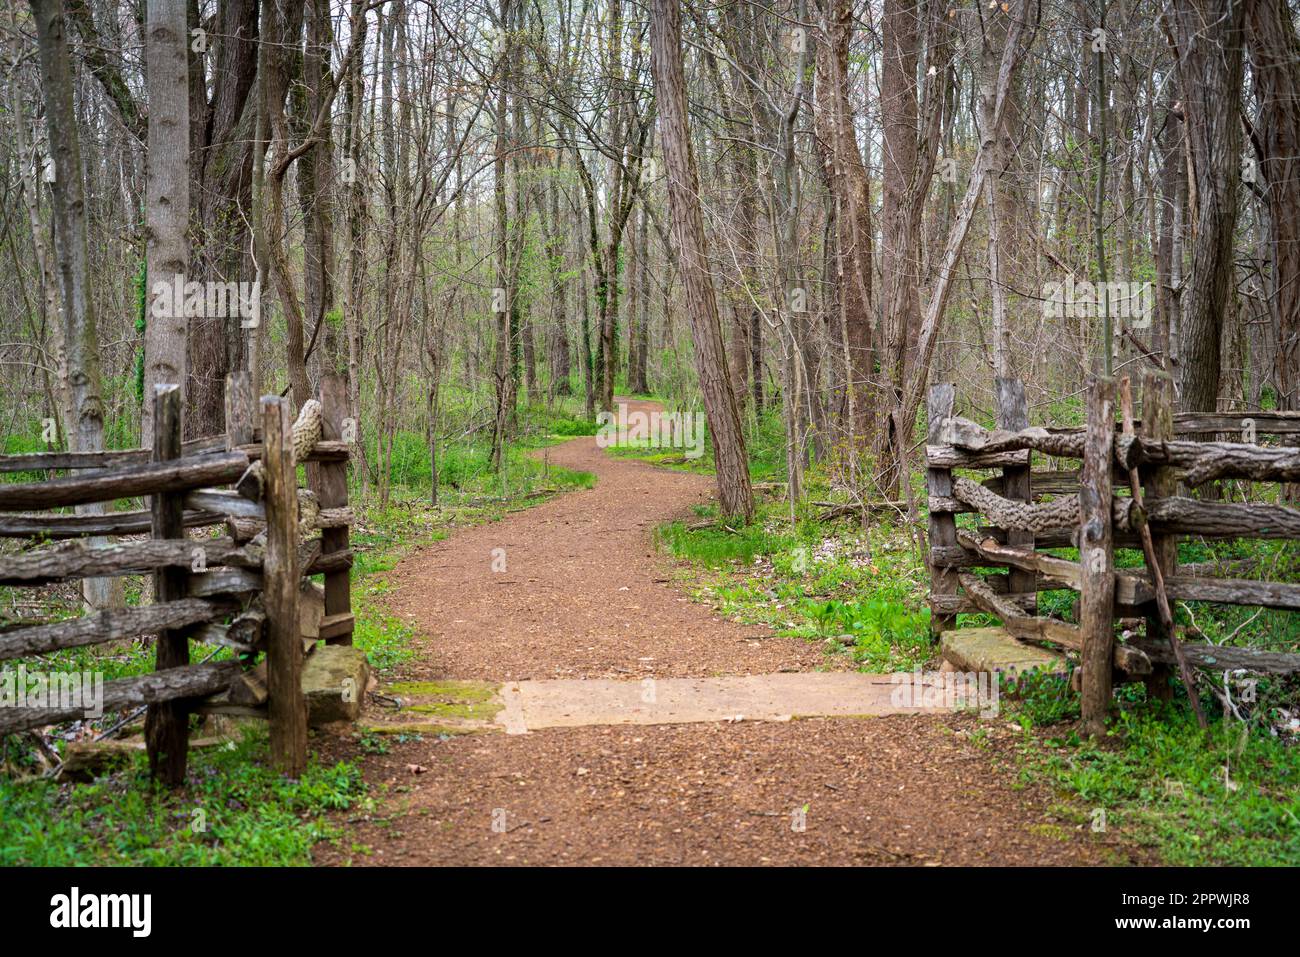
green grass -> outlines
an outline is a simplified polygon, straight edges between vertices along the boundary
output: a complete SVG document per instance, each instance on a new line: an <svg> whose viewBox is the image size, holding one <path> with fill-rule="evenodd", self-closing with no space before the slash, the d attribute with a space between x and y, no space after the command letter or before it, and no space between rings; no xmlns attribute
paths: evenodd
<svg viewBox="0 0 1300 957"><path fill-rule="evenodd" d="M632 458L654 465L675 470L710 475L716 474L712 455L712 448L708 447L704 455L692 458L687 456L682 448L665 448L645 442L639 442L635 444L623 444L608 447L604 450L606 454L619 458Z"/></svg>
<svg viewBox="0 0 1300 957"><path fill-rule="evenodd" d="M596 434L597 424L583 414L581 400L571 396L553 405L520 405L504 468L498 475L491 465L491 424L465 433L453 429L438 442L439 495L494 492L506 496L531 491L537 480L548 476L544 464L540 469L528 462L524 452L578 436ZM396 493L404 490L408 496L428 495L431 485L432 466L427 438L422 430L400 427L394 432L388 477ZM473 397L453 391L444 400L443 422L453 423L472 422L482 413ZM362 436L367 460L373 466L379 461L376 432L363 428ZM354 470L354 488L361 484Z"/></svg>
<svg viewBox="0 0 1300 957"><path fill-rule="evenodd" d="M0 866L130 865L135 866L300 866L310 864L313 845L340 837L340 829L328 820L327 813L369 802L358 768L349 762L328 766L313 758L300 781L290 781L269 768L265 728L252 727L238 744L191 751L188 786L173 793L150 783L143 755L129 769L87 784L59 784L43 779L16 780L0 775Z"/></svg>
<svg viewBox="0 0 1300 957"><path fill-rule="evenodd" d="M1107 829L1154 850L1165 864L1203 866L1300 865L1300 743L1233 719L1215 718L1207 731L1202 731L1184 703L1163 704L1142 700L1124 701L1106 741L1098 745L1080 740L1072 724L1058 724L1078 716L1078 700L1059 679L1045 679L1022 700L1011 703L1011 713L1025 729L1022 772L1027 779L1045 779L1076 800L1070 803L1081 822L1097 820L1096 811L1104 810Z"/></svg>
<svg viewBox="0 0 1300 957"><path fill-rule="evenodd" d="M1060 677L1044 676L1028 681L1026 696L1010 703L1011 713L1026 731L1022 751L1024 776L1048 781L1073 799L1070 807L1085 809L1088 827L1097 809L1104 810L1108 827L1153 850L1163 862L1175 865L1260 865L1300 863L1300 737L1286 730L1288 716L1300 715L1300 681L1260 675L1249 688L1253 701L1242 701L1247 686L1234 681L1233 696L1247 721L1225 716L1211 689L1224 687L1223 673L1200 671L1201 704L1211 719L1210 730L1202 732L1192 715L1181 683L1175 682L1173 703L1148 702L1142 685L1123 685L1115 691L1117 713L1106 742L1095 744L1081 740L1074 725L1080 717L1079 698ZM1176 602L1175 617L1191 639L1290 651L1300 649L1300 614L1199 602ZM1208 542L1186 539L1179 543L1179 564L1216 563L1236 577L1288 581L1300 581L1300 558L1293 543L1264 541ZM1073 592L1042 592L1038 609L1072 620ZM1120 549L1115 555L1118 568L1138 568L1144 564L1140 551ZM992 622L987 616L960 616L959 624ZM1077 549L1060 549L1057 554L1077 562ZM1231 563L1251 562L1244 570Z"/></svg>
<svg viewBox="0 0 1300 957"><path fill-rule="evenodd" d="M826 641L829 654L848 654L863 671L907 670L933 659L935 651L929 637L929 611L924 602L928 579L904 532L887 520L864 530L841 525L834 530L814 520L815 507L802 505L792 526L785 501L761 503L754 522L747 526L721 523L692 529L693 522L675 522L657 529L657 543L690 565L697 596L717 606L723 614L743 622L770 625L779 634ZM701 518L716 518L715 508L696 509Z"/></svg>
<svg viewBox="0 0 1300 957"><path fill-rule="evenodd" d="M759 522L746 526L713 526L691 530L686 522L675 522L660 527L657 531L658 541L672 551L675 556L715 569L737 564L749 566L756 556L786 551L797 543L798 537L771 530Z"/></svg>

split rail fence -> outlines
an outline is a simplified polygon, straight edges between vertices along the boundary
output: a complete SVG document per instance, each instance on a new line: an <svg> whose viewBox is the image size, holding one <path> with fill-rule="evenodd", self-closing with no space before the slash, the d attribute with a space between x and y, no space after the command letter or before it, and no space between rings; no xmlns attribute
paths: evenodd
<svg viewBox="0 0 1300 957"><path fill-rule="evenodd" d="M316 399L306 403L294 422L286 399L266 395L257 407L246 372L227 378L225 435L184 442L180 388L158 385L154 399L154 448L97 452L56 452L0 456L0 472L69 472L40 481L0 484L0 538L28 539L36 546L0 558L0 586L31 588L89 578L152 574L153 603L57 621L19 621L0 628L0 663L78 647L156 634L156 669L151 673L104 683L102 704L106 712L147 706L144 737L152 771L169 784L180 784L185 774L190 713L223 712L267 717L275 765L296 777L306 762L307 714L300 683L305 656L318 640L351 645L352 630L347 472L350 444L343 379L326 376ZM84 709L0 708L0 735L81 718ZM148 496L147 510L68 514L54 510ZM236 652L231 660L191 662L190 642ZM298 488L299 464L305 464L308 488ZM315 574L324 574L323 587L311 581Z"/></svg>
<svg viewBox="0 0 1300 957"><path fill-rule="evenodd" d="M1101 731L1115 681L1143 680L1154 695L1168 695L1170 673L1176 669L1191 690L1193 668L1278 673L1300 672L1300 654L1181 641L1174 626L1171 601L1201 601L1300 610L1300 584L1222 577L1213 566L1178 566L1177 543L1183 535L1204 539L1300 539L1300 510L1278 504L1229 502L1190 493L1221 479L1300 483L1300 447L1257 444L1257 437L1300 435L1300 413L1174 414L1172 379L1153 369L1142 378L1142 420L1135 418L1129 381L1091 378L1087 385L1087 426L1082 429L1030 428L1023 384L1013 379L997 379L997 429L990 430L954 414L955 390L951 383L932 386L928 402L927 472L932 620L936 632L952 628L958 613L983 612L998 618L1013 637L1079 652L1084 726L1093 734ZM1038 592L1068 588L1078 593L1078 624L1038 614ZM1145 618L1145 635L1116 642L1116 619ZM1117 569L1116 548L1142 549L1144 568ZM1034 455L1079 461L1080 468L1033 470ZM959 527L955 516L976 512L984 523L973 530ZM1041 550L1076 546L1080 559L1073 562ZM995 472L981 481L959 472ZM975 568L996 569L992 575L976 576ZM1223 434L1249 441L1217 441ZM1188 694L1202 722L1196 695Z"/></svg>

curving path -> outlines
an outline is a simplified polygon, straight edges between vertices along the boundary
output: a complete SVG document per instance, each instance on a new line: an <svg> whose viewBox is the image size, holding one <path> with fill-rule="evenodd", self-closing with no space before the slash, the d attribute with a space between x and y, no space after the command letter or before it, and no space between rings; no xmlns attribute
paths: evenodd
<svg viewBox="0 0 1300 957"><path fill-rule="evenodd" d="M1090 864L1127 860L1127 851L1052 813L1052 796L1017 784L1013 753L1018 736L1004 721L928 714L885 717L553 727L522 734L478 733L391 743L387 754L355 754L353 739L319 740L327 754L355 755L371 783L389 786L374 817L346 817L348 834L338 847L320 846L319 863L388 864ZM607 456L587 436L544 451L552 463L597 474L595 489L574 492L484 526L466 529L407 558L394 571L393 611L410 617L420 633L416 658L403 671L404 680L480 679L495 683L587 678L630 680L814 671L827 663L817 645L724 620L671 585L668 560L653 550L652 529L710 498L712 479ZM492 569L504 554L505 571Z"/></svg>

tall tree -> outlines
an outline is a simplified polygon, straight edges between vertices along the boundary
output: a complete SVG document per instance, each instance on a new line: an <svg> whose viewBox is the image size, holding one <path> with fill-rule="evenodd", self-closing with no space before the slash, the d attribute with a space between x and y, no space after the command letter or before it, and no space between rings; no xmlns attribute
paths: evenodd
<svg viewBox="0 0 1300 957"><path fill-rule="evenodd" d="M1152 346L1166 368L1175 368L1180 351L1178 346L1181 309L1180 300L1183 272L1183 242L1188 179L1186 173L1182 108L1172 88L1166 94L1158 139L1160 196L1158 237L1155 243L1155 261L1157 273L1156 312Z"/></svg>
<svg viewBox="0 0 1300 957"><path fill-rule="evenodd" d="M166 126L165 146L182 133L177 124L184 123L188 140L189 221L199 226L190 231L186 263L191 278L222 282L247 281L253 270L248 264L249 223L262 217L252 201L256 143L266 142L258 130L257 98L251 95L258 86L260 0L218 0L215 13L200 22L198 4L179 3L187 15L178 34L174 31L175 4L168 4L168 50L158 72L147 70L146 85L150 103L161 98L157 114ZM163 319L151 331L145 311L145 384L185 375L186 433L192 436L217 434L224 428L224 378L234 368L249 368L261 329L248 327L226 315L185 317L186 341L177 344L176 329ZM114 47L116 22L111 20L102 30L87 0L68 0L67 9L81 39L83 55L122 122L135 137L148 142L148 111L138 103L119 66L104 52ZM142 413L148 441L150 401L143 402ZM188 89L188 107L183 115L176 112ZM178 52L188 60L184 73L176 59ZM145 17L146 62L151 42ZM185 349L185 362L176 362L176 349ZM157 357L157 369L149 371L150 355Z"/></svg>
<svg viewBox="0 0 1300 957"><path fill-rule="evenodd" d="M1216 411L1219 392L1223 317L1232 291L1233 240L1237 217L1237 184L1240 178L1241 124L1238 104L1242 86L1244 4L1225 0L1175 0L1167 10L1177 61L1179 86L1183 96L1187 137L1196 192L1196 220L1188 288L1183 292L1181 408L1190 411Z"/></svg>
<svg viewBox="0 0 1300 957"><path fill-rule="evenodd" d="M332 189L336 176L332 117L327 111L320 123L315 140L299 160L298 181L299 197L303 218L303 260L305 317L311 330L311 350L318 361L315 366L332 373L339 371L342 352L336 324L326 319L334 304L334 218ZM315 121L327 96L332 78L330 60L333 38L328 0L309 0L304 23L305 40L302 60L303 90L296 94L300 102L295 112L300 135Z"/></svg>
<svg viewBox="0 0 1300 957"><path fill-rule="evenodd" d="M991 134L989 161L990 169L985 188L985 206L993 339L993 363L995 376L1007 378L1013 375L1012 325L1010 286L1017 275L1013 262L1016 251L1022 248L1021 223L1023 216L1019 192L1019 167L1016 134L1022 130L1017 82L1013 80L995 128L994 119L999 72L1009 25L1009 14L998 5L980 5L976 7L980 20L981 41L978 64L980 125Z"/></svg>
<svg viewBox="0 0 1300 957"><path fill-rule="evenodd" d="M206 22L203 42L190 41L190 218L199 228L191 230L190 271L213 282L247 282L259 279L250 254L250 221L254 218L252 184L259 107L255 95L260 42L260 0L220 0L214 17ZM224 381L231 370L251 368L252 343L263 331L244 322L244 317L208 316L192 318L189 327L186 431L192 438L224 432Z"/></svg>
<svg viewBox="0 0 1300 957"><path fill-rule="evenodd" d="M1028 45L1023 37L1038 25L1028 19L1032 0L1019 0L1006 11L1011 19L1003 47L993 99L993 108L987 119L987 125L980 129L979 148L974 159L966 191L952 217L942 256L937 266L932 290L924 311L916 338L916 356L892 414L889 429L895 445L896 462L902 461L916 421L955 274L967 238L974 213L981 199L996 149L995 140L1017 71Z"/></svg>
<svg viewBox="0 0 1300 957"><path fill-rule="evenodd" d="M69 419L65 429L73 451L96 452L104 449L104 402L100 363L100 345L93 299L87 227L87 202L83 180L82 156L74 103L74 83L68 48L65 17L60 0L30 0L37 31L40 73L50 157L54 176L51 190L57 267L63 317L63 334ZM114 589L111 579L86 579L82 590L92 608L120 604L121 588ZM103 504L98 503L77 509L81 514L104 514Z"/></svg>
<svg viewBox="0 0 1300 957"><path fill-rule="evenodd" d="M146 272L151 290L144 339L144 400L142 404L142 445L153 447L153 385L178 384L184 394L187 384L187 316L170 290L193 279L189 274L190 150L188 35L185 0L149 0L146 13L146 60L150 110L146 194Z"/></svg>
<svg viewBox="0 0 1300 957"><path fill-rule="evenodd" d="M1258 160L1266 206L1268 253L1271 269L1271 289L1278 323L1275 366L1279 409L1300 410L1300 42L1287 0L1253 0L1246 4L1246 22L1254 91L1259 107L1252 138Z"/></svg>
<svg viewBox="0 0 1300 957"><path fill-rule="evenodd" d="M496 405L492 446L492 465L499 472L503 466L508 427L515 400L512 364L513 345L513 318L517 292L512 281L514 274L512 266L512 224L507 181L511 133L510 88L514 74L514 56L517 43L512 33L515 23L517 5L514 0L501 0L495 32L496 42L499 46L494 117L493 188L495 267L495 286L492 291L491 308L495 316L495 336L494 369Z"/></svg>
<svg viewBox="0 0 1300 957"><path fill-rule="evenodd" d="M947 29L935 3L916 4L901 0L884 0L882 17L881 118L884 142L882 229L883 336L882 361L887 376L885 404L905 403L909 384L918 378L917 344L921 328L922 247L921 240L922 217L938 154L943 103L946 93L951 48L944 35ZM885 492L896 490L899 478L897 469L911 440L911 419L881 416L876 444ZM987 144L991 131L983 130L983 139ZM922 86L917 77L923 74L927 77ZM926 370L922 366L918 377L924 379Z"/></svg>
<svg viewBox="0 0 1300 957"><path fill-rule="evenodd" d="M849 56L853 27L853 13L851 0L821 0L820 13L822 18L817 63L817 131L824 145L827 177L833 199L836 234L836 286L839 309L840 340L846 354L846 410L850 416L850 433L855 443L867 434L870 417L870 383L874 376L874 350L872 340L873 309L872 296L873 249L869 181L857 139L854 111L850 96Z"/></svg>
<svg viewBox="0 0 1300 957"><path fill-rule="evenodd" d="M659 125L673 226L679 253L679 262L695 347L695 362L714 448L716 475L722 513L748 522L753 517L754 503L741 419L728 371L715 293L708 271L708 252L699 200L699 181L690 134L681 48L681 15L678 0L651 0L651 28L652 66L659 113Z"/></svg>

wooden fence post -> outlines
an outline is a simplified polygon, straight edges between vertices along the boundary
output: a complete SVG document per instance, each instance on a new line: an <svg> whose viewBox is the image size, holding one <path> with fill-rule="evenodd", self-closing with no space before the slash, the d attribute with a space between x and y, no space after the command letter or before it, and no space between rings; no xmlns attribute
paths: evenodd
<svg viewBox="0 0 1300 957"><path fill-rule="evenodd" d="M1023 384L1019 379L998 377L995 381L997 398L997 424L1000 429L1017 432L1029 427L1028 407ZM1019 596L1026 596L1028 601L1020 605L1031 616L1036 613L1037 575L1033 570L1010 568L1008 575L1008 598L1013 600ZM1030 464L1028 460L1024 466L1003 466L1003 497L1010 499L1030 503L1032 499ZM1006 544L1032 552L1035 548L1033 532L1008 528L1006 532Z"/></svg>
<svg viewBox="0 0 1300 957"><path fill-rule="evenodd" d="M345 568L325 573L324 582L325 597L324 618L321 624L321 636L329 644L352 645L353 623L350 600L350 568ZM322 407L322 440L339 441L344 439L344 420L347 414L346 385L343 376L331 375L323 377L320 387L320 400ZM320 463L315 479L319 503L322 509L347 507L348 501L347 468L349 463L345 460ZM349 527L345 526L321 529L321 558L349 549Z"/></svg>
<svg viewBox="0 0 1300 957"><path fill-rule="evenodd" d="M185 779L188 744L188 704L183 698L149 705L145 725L146 748L151 774L170 786L181 785ZM182 411L180 386L155 384L153 417L154 427L153 462L159 462L180 458L182 450ZM151 495L151 531L154 539L180 539L185 537L183 517L183 493L171 492ZM157 636L155 670L160 671L189 665L189 654L187 629L162 629ZM189 574L183 567L165 566L154 570L154 603L159 604L186 598Z"/></svg>
<svg viewBox="0 0 1300 957"><path fill-rule="evenodd" d="M1082 717L1085 734L1099 738L1104 736L1112 688L1112 668L1114 633L1114 592L1112 506L1112 478L1114 467L1114 412L1115 384L1112 379L1090 376L1087 385L1087 421L1080 491L1080 526L1078 543L1081 569L1080 623L1082 643Z"/></svg>
<svg viewBox="0 0 1300 957"><path fill-rule="evenodd" d="M931 596L956 596L958 588L958 575L956 570L939 566L934 561L933 553L936 548L957 546L955 517L949 512L930 512L928 524L931 574ZM942 425L953 413L956 387L951 383L937 383L929 389L927 407L928 444L939 444ZM927 466L927 494L931 500L938 497L951 498L953 494L952 471L947 468L932 468ZM932 601L931 633L936 635L952 627L955 621L955 614L934 614Z"/></svg>
<svg viewBox="0 0 1300 957"><path fill-rule="evenodd" d="M1173 418L1173 402L1174 386L1172 376L1162 370L1148 369L1143 378L1142 409L1142 439L1152 442L1174 439ZM1174 495L1176 486L1173 470L1163 465L1144 470L1144 498L1149 502ZM1156 558L1167 582L1175 572L1177 561L1177 537L1171 534L1161 534L1152 529L1152 541ZM1144 679L1148 697L1171 701L1173 692L1170 683L1174 671L1169 665L1154 663L1151 674ZM1146 633L1148 638L1167 644L1170 636L1166 634L1159 612L1153 608L1146 617Z"/></svg>
<svg viewBox="0 0 1300 957"><path fill-rule="evenodd" d="M264 396L261 401L263 424L264 502L267 526L263 571L265 613L267 617L268 707L271 755L275 767L294 778L300 776L306 765L307 715L301 685L303 649L299 634L298 601L300 576L297 556L298 516L296 469L293 454L292 425L287 401L275 396Z"/></svg>

